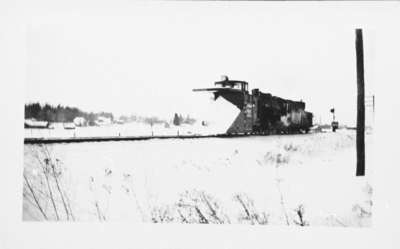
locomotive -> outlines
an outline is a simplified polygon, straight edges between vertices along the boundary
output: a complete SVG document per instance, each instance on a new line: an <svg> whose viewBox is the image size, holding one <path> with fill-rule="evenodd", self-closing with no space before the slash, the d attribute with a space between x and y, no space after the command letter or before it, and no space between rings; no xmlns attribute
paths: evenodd
<svg viewBox="0 0 400 249"><path fill-rule="evenodd" d="M221 97L228 101L237 107L241 111L226 132L228 134L281 134L304 133L308 133L313 124L313 113L305 111L305 103L302 101L294 101L274 96L268 93L264 93L256 89L252 89L250 94L248 87L248 83L244 81L230 80L227 76L223 76L222 80L215 82L215 88L192 89L196 92L201 91L213 92L215 100Z"/></svg>

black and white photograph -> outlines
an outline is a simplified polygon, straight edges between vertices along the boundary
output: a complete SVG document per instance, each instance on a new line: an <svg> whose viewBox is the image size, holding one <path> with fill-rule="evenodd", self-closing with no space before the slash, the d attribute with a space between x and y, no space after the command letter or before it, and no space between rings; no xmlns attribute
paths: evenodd
<svg viewBox="0 0 400 249"><path fill-rule="evenodd" d="M160 13L138 13L106 19L99 17L80 17L66 21L64 17L40 18L31 23L27 39L28 56L24 128L23 221L111 221L116 220L157 223L198 223L305 226L371 226L373 187L369 179L371 151L375 102L372 79L364 82L364 67L371 69L374 33L365 30L339 28L326 30L305 26L299 28L277 27L275 23L269 23L261 13L257 17L237 19L237 12L216 13L211 10L197 11L187 6L191 14L172 15L168 11ZM208 18L201 18L202 13L210 14ZM363 131L362 137L357 137L359 129ZM359 141L361 151L356 150Z"/></svg>
<svg viewBox="0 0 400 249"><path fill-rule="evenodd" d="M215 229L289 229L293 232L311 229L333 229L358 233L376 228L376 205L388 205L376 198L376 191L383 192L379 184L381 165L389 165L377 150L380 131L377 125L381 116L388 120L385 127L394 132L393 125L381 104L389 99L382 94L385 56L385 42L391 33L384 25L394 16L390 8L344 4L327 8L324 4L288 3L282 6L278 3L222 1L210 2L165 1L161 2L134 2L111 5L83 5L79 7L52 6L30 7L20 22L24 59L18 118L17 129L21 157L15 179L19 192L13 194L19 201L16 206L20 217L16 222L27 231L36 227L50 226L55 234L58 226L74 226L89 230L92 225L122 224L157 229Z"/></svg>

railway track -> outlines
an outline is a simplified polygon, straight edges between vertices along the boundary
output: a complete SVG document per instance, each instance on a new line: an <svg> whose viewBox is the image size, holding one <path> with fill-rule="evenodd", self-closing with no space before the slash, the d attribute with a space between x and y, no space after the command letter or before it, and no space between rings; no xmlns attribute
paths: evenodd
<svg viewBox="0 0 400 249"><path fill-rule="evenodd" d="M66 143L70 143L91 142L101 142L124 141L137 141L155 139L190 139L213 138L225 138L240 137L255 136L248 134L229 134L221 133L223 134L199 135L190 135L158 136L118 136L96 137L81 137L59 138L24 138L24 144L43 144Z"/></svg>

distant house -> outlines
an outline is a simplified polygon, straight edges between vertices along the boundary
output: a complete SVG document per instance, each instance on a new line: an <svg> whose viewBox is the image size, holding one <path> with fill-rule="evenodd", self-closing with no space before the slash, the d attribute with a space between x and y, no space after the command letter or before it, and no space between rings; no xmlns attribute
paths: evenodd
<svg viewBox="0 0 400 249"><path fill-rule="evenodd" d="M64 130L65 129L75 129L76 127L74 123L72 122L65 122L67 123L63 123Z"/></svg>
<svg viewBox="0 0 400 249"><path fill-rule="evenodd" d="M76 126L85 126L86 122L85 118L83 117L77 117L75 118L74 118L73 122L75 125Z"/></svg>
<svg viewBox="0 0 400 249"><path fill-rule="evenodd" d="M24 128L29 128L44 129L49 128L50 123L46 121L37 121L37 120L33 118L31 119L25 119L24 124Z"/></svg>
<svg viewBox="0 0 400 249"><path fill-rule="evenodd" d="M111 118L107 118L107 117L100 116L100 118L99 116L95 122L96 124L101 126L104 125L108 125L112 123L112 122Z"/></svg>
<svg viewBox="0 0 400 249"><path fill-rule="evenodd" d="M114 123L119 124L124 124L125 123L123 119L119 118L119 119L114 120Z"/></svg>

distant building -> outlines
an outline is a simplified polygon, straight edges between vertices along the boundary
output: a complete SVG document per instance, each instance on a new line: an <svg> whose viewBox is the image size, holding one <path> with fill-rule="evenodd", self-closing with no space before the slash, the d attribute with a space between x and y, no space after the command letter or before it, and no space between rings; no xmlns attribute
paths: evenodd
<svg viewBox="0 0 400 249"><path fill-rule="evenodd" d="M126 122L122 119L120 118L115 120L114 119L114 123L119 124L123 124Z"/></svg>
<svg viewBox="0 0 400 249"><path fill-rule="evenodd" d="M65 122L67 123L63 123L64 130L65 129L75 129L76 127L74 123L72 122Z"/></svg>
<svg viewBox="0 0 400 249"><path fill-rule="evenodd" d="M77 126L84 126L86 125L86 121L84 117L76 117L75 119L74 117L73 123Z"/></svg>
<svg viewBox="0 0 400 249"><path fill-rule="evenodd" d="M107 125L112 124L112 122L111 118L107 118L107 117L100 116L100 118L99 116L95 122L96 124L101 126L102 125Z"/></svg>
<svg viewBox="0 0 400 249"><path fill-rule="evenodd" d="M50 123L46 121L37 121L37 120L33 118L31 119L25 119L24 124L24 128L35 128L40 129L49 128Z"/></svg>

